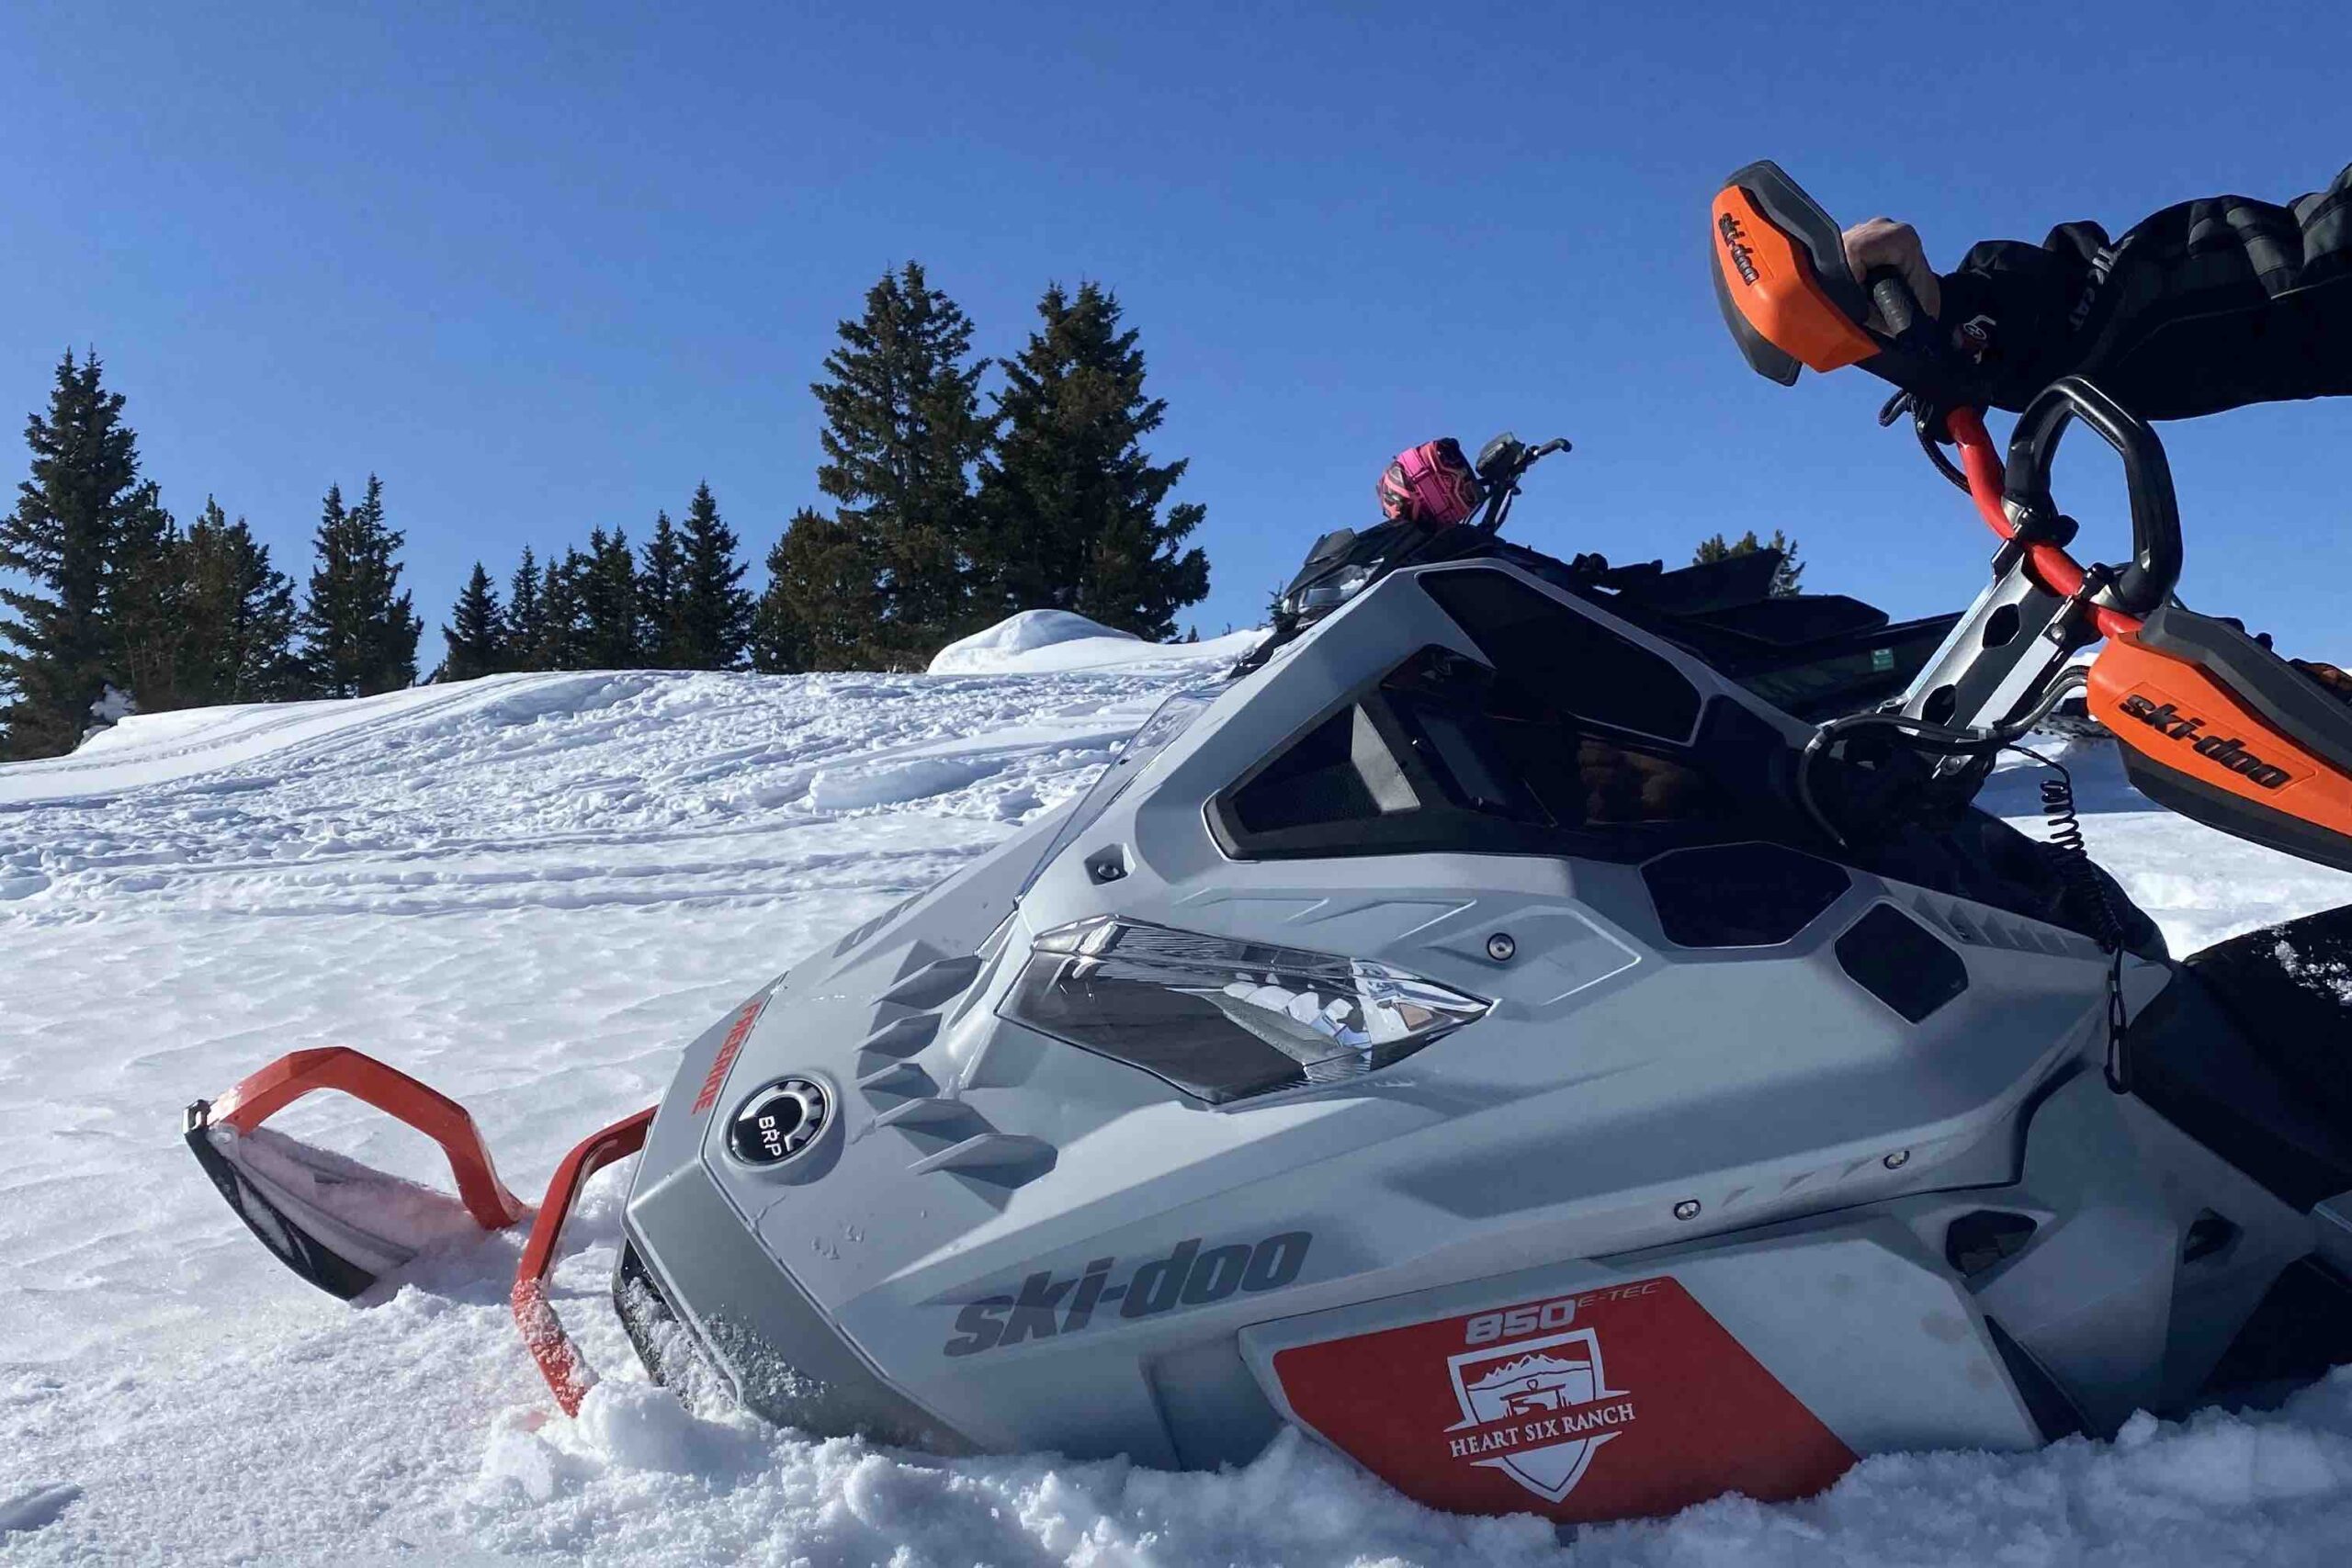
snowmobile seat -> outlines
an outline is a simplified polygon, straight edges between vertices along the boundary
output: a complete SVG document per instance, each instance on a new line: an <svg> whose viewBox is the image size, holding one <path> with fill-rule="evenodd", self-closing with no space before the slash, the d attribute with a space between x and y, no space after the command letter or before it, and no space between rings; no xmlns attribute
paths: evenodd
<svg viewBox="0 0 2352 1568"><path fill-rule="evenodd" d="M1694 616L1757 603L1767 597L1784 558L1780 550L1761 548L1669 570L1658 570L1638 578L1625 579L1615 584L1626 597L1655 612L1680 616Z"/></svg>
<svg viewBox="0 0 2352 1568"><path fill-rule="evenodd" d="M2196 953L2130 1032L2133 1090L2165 1117L2301 1210L2352 1189L2352 905L2225 941Z"/></svg>
<svg viewBox="0 0 2352 1568"><path fill-rule="evenodd" d="M1871 605L1842 594L1798 594L1769 598L1708 614L1702 618L1711 626L1781 648L1790 648L1876 630L1889 625L1890 615Z"/></svg>

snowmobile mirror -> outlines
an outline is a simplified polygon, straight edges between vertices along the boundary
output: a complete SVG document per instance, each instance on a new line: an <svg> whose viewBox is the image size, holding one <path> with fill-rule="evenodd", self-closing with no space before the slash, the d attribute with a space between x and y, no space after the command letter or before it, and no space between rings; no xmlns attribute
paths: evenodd
<svg viewBox="0 0 2352 1568"><path fill-rule="evenodd" d="M1479 479L1490 486L1508 477L1518 466L1527 447L1510 432L1503 432L1492 438L1482 447L1474 466Z"/></svg>

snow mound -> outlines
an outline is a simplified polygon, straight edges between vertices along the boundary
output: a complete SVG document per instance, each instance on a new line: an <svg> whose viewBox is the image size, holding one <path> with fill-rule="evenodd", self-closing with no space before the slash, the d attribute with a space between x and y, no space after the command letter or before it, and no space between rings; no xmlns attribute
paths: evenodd
<svg viewBox="0 0 2352 1568"><path fill-rule="evenodd" d="M1152 669L1207 660L1228 663L1250 648L1263 632L1254 628L1196 643L1155 644L1065 610L1024 611L941 649L927 668L933 675L1034 674L1122 668Z"/></svg>
<svg viewBox="0 0 2352 1568"><path fill-rule="evenodd" d="M1015 667L1022 656L1074 643L1140 644L1133 634L1107 627L1085 616L1066 610L1041 609L1020 612L986 629L952 643L939 651L929 664L928 672L935 674L1000 673Z"/></svg>

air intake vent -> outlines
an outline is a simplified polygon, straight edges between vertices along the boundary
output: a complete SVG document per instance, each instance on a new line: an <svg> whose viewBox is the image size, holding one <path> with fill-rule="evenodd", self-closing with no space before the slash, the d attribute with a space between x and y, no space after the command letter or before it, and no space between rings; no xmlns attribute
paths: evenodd
<svg viewBox="0 0 2352 1568"><path fill-rule="evenodd" d="M1845 868L1782 845L1751 842L1676 851L1647 863L1641 868L1667 940L1679 946L1697 949L1775 945L1794 938L1847 892L1851 881Z"/></svg>
<svg viewBox="0 0 2352 1568"><path fill-rule="evenodd" d="M1920 897L1913 899L1913 911L1929 925L1969 946L2074 958L2098 959L2103 953L2093 940L2043 923L1980 908Z"/></svg>
<svg viewBox="0 0 2352 1568"><path fill-rule="evenodd" d="M1944 1249L1947 1261L1963 1279L1973 1280L2023 1249L2038 1229L2037 1223L2028 1215L1996 1210L1977 1210L1958 1217L1947 1227Z"/></svg>
<svg viewBox="0 0 2352 1568"><path fill-rule="evenodd" d="M1968 978L1965 962L1923 925L1894 906L1879 903L1838 939L1834 949L1841 967L1855 982L1910 1022L1917 1024L1966 990Z"/></svg>

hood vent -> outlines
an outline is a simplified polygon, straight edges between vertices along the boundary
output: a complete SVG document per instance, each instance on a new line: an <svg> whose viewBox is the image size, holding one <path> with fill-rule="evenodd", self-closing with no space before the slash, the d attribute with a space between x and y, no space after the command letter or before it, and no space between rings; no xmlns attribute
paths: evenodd
<svg viewBox="0 0 2352 1568"><path fill-rule="evenodd" d="M934 1087L928 1074L910 1062L901 1060L864 1074L855 1080L858 1088L871 1098L881 1093L921 1095Z"/></svg>
<svg viewBox="0 0 2352 1568"><path fill-rule="evenodd" d="M894 1010L902 1015L879 1023L860 1044L858 1089L875 1108L874 1127L892 1129L913 1145L918 1156L910 1168L919 1174L945 1171L1000 1190L1020 1186L1054 1168L1057 1151L1040 1138L1000 1132L967 1102L940 1094L935 1076L912 1060L938 1038L945 1011L968 992L986 969L989 953L935 959L901 976L876 998L877 1021Z"/></svg>
<svg viewBox="0 0 2352 1568"><path fill-rule="evenodd" d="M878 1003L923 1010L936 1010L964 993L977 978L984 965L984 959L978 953L938 960L911 972L877 998Z"/></svg>
<svg viewBox="0 0 2352 1568"><path fill-rule="evenodd" d="M878 1029L857 1047L861 1053L899 1058L910 1057L928 1045L937 1033L941 1019L936 1014L925 1012L900 1018Z"/></svg>
<svg viewBox="0 0 2352 1568"><path fill-rule="evenodd" d="M1051 1145L1031 1136L989 1132L970 1137L917 1161L910 1168L916 1172L952 1171L1011 1186L1021 1185L1048 1172L1056 1162L1057 1153Z"/></svg>

